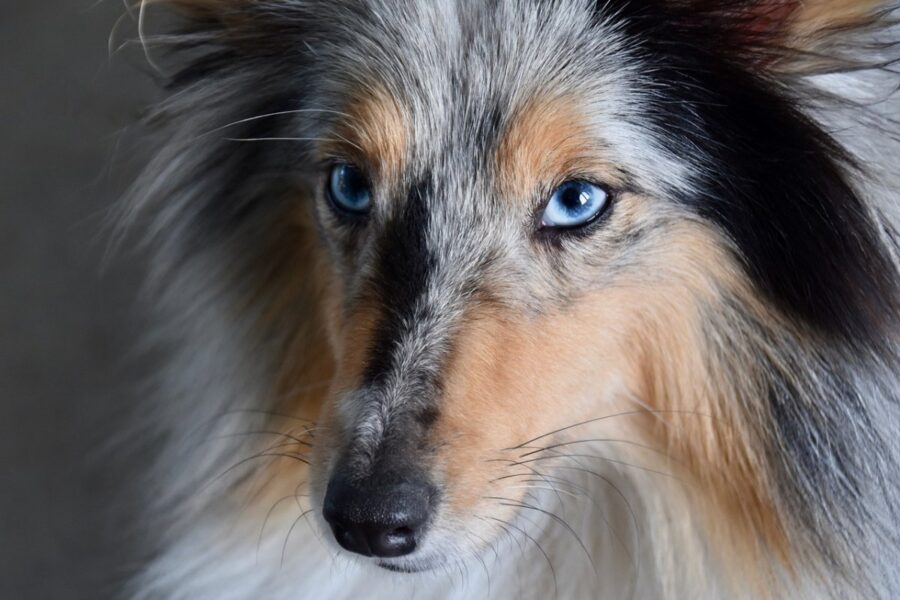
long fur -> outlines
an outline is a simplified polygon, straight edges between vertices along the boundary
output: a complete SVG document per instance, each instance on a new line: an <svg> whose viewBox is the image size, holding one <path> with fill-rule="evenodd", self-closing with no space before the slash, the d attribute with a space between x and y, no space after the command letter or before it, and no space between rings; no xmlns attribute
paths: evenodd
<svg viewBox="0 0 900 600"><path fill-rule="evenodd" d="M370 0L172 2L187 18L186 30L144 41L172 49L180 69L150 121L161 126L159 152L136 185L122 221L154 250L150 281L168 359L152 401L143 408L134 434L155 438L161 449L146 475L148 560L130 587L136 598L477 597L673 597L770 596L896 597L900 592L898 430L898 225L900 217L900 147L897 7L867 5L850 20L791 29L791 2L618 2L511 0L492 3ZM268 496L259 461L314 461L311 455L271 449L285 436L320 444L313 401L335 375L316 366L327 347L322 302L329 297L315 278L321 256L340 264L340 250L317 251L316 226L294 209L313 179L316 148L343 109L333 99L353 87L383 93L371 76L407 64L409 72L393 72L390 92L421 90L411 109L418 138L435 139L418 160L442 159L455 170L455 198L469 197L475 185L461 176L479 168L476 155L439 142L438 126L415 120L416 111L447 110L466 140L501 138L508 122L480 105L453 106L459 98L516 100L539 88L576 89L585 84L611 107L609 114L590 115L610 130L612 150L639 189L668 202L636 246L654 253L654 231L680 219L716 233L725 266L695 308L704 323L691 342L679 335L670 347L695 346L703 363L672 359L671 374L655 371L648 386L664 398L672 383L708 371L708 391L728 404L695 404L652 405L659 414L695 411L704 415L672 419L711 439L708 455L672 436L671 457L688 463L683 472L650 451L597 443L599 427L631 418L597 411L541 443L580 441L575 461L536 475L522 504L547 508L505 517L494 540L447 543L448 562L432 574L388 574L336 551L303 480L290 480L291 495ZM746 556L728 532L709 529L703 486L728 488L757 467L787 551L756 533ZM436 321L461 312L462 291L451 297L430 274L424 291L402 291L419 267L414 263L379 275L397 281L391 304L438 295L433 313L403 313L417 335L385 339L383 357L410 338L437 339L453 327ZM433 357L425 369L437 370L446 347L409 346L410 361ZM433 260L459 263L483 252L476 239ZM519 310L538 312L563 301L541 288ZM575 76L593 67L565 62L566 55L603 65L597 79L586 84ZM288 363L304 371L300 389L282 386ZM452 247L456 223L429 221ZM755 449L751 458L722 456L727 444ZM662 347L668 322L653 323L654 346ZM752 501L744 496L739 513L758 525ZM634 249L608 270L628 272ZM728 458L721 478L705 465ZM601 464L583 457L593 453L610 458ZM650 400L636 398L635 413Z"/></svg>

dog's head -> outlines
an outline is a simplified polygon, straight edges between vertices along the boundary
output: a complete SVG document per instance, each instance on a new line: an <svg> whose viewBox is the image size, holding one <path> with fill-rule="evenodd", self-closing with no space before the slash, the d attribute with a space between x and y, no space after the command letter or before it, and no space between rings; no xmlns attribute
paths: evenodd
<svg viewBox="0 0 900 600"><path fill-rule="evenodd" d="M537 509L525 495L558 468L583 468L570 444L593 440L620 458L636 447L669 457L683 475L697 482L711 521L786 557L824 535L822 515L852 514L855 492L864 486L852 448L868 415L857 397L859 368L895 334L896 276L871 211L849 183L847 157L784 90L798 64L816 61L789 51L814 47L821 32L870 18L871 2L693 2L287 0L202 2L182 0L198 24L185 41L210 47L181 78L214 127L228 126L200 166L222 185L214 199L194 196L196 215L216 235L242 228L260 236L265 226L299 225L303 240L280 234L277 244L309 244L309 262L276 267L315 281L317 303L334 379L318 418L311 469L313 499L340 546L394 570L426 570L462 548L487 544L517 512ZM292 307L270 283L264 288L282 316ZM814 488L827 497L819 503L804 501ZM287 352L277 362L296 372Z"/></svg>

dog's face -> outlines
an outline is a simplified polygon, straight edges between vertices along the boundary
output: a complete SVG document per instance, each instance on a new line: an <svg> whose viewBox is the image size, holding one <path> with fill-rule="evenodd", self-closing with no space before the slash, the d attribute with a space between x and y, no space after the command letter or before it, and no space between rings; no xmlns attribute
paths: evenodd
<svg viewBox="0 0 900 600"><path fill-rule="evenodd" d="M219 19L236 32L236 53L263 47L248 66L297 59L296 68L278 69L260 93L292 98L284 128L254 136L301 142L289 206L315 233L318 261L319 300L336 375L319 419L310 477L314 502L340 546L393 570L425 570L499 535L509 515L528 509L524 491L542 475L522 456L560 441L577 424L609 419L603 434L610 442L647 447L678 460L686 476L702 481L711 506L778 551L786 544L780 511L797 490L779 487L816 435L805 432L775 460L772 451L781 427L792 429L778 396L797 382L770 383L762 371L782 368L787 378L795 365L774 355L757 368L755 355L776 330L838 339L869 334L881 326L877 296L860 293L860 284L890 287L887 263L878 249L860 252L860 240L873 238L865 212L844 179L833 146L758 71L775 59L743 55L739 41L770 22L716 23L710 15L692 22L680 3L500 1L408 2L323 1L236 4ZM277 14L281 28L264 29Z"/></svg>
<svg viewBox="0 0 900 600"><path fill-rule="evenodd" d="M313 106L330 107L334 114L316 115L309 136L320 140L305 187L325 249L327 326L338 366L335 388L323 415L314 478L324 515L341 546L397 569L433 567L454 549L497 534L498 524L522 500L526 468L514 464L528 440L588 418L641 408L632 398L647 398L641 362L692 360L686 351L658 347L658 328L682 328L691 336L705 300L712 303L718 276L727 277L727 258L714 233L670 201L667 191L689 183L689 167L664 151L640 112L643 94L629 70L625 40L614 28L598 25L584 3L563 9L471 6L471 24L456 7L436 5L413 17L391 17L380 35L396 41L372 55L350 46L338 62L360 72L317 96ZM623 437L639 441L631 429ZM464 20L448 30L446 22Z"/></svg>

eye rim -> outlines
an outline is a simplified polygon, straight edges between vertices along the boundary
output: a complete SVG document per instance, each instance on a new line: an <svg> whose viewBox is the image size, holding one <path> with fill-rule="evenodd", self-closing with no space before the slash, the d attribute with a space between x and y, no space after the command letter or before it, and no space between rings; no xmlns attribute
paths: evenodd
<svg viewBox="0 0 900 600"><path fill-rule="evenodd" d="M373 193L371 180L365 170L353 162L340 160L328 164L325 180L325 194L334 213L348 220L359 221L366 218L370 214L373 203ZM347 168L354 170L365 183L368 194L368 200L364 207L356 209L343 202L336 197L334 186L337 170Z"/></svg>
<svg viewBox="0 0 900 600"><path fill-rule="evenodd" d="M550 236L573 235L590 233L596 225L605 220L606 216L611 212L615 197L613 191L608 185L586 177L569 177L552 187L550 192L535 212L535 226L539 234ZM605 194L605 200L599 210L584 221L570 224L549 224L544 221L544 217L553 199L559 190L569 184L583 184L597 188Z"/></svg>

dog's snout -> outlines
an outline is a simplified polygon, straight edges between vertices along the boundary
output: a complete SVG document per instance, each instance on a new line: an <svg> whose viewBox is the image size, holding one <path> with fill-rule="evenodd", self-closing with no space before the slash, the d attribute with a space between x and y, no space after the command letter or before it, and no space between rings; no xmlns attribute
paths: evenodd
<svg viewBox="0 0 900 600"><path fill-rule="evenodd" d="M338 543L347 550L366 556L373 556L386 558L407 555L415 550L429 521L432 499L432 488L428 484L410 481L388 484L354 483L342 478L335 478L329 483L324 501L323 516L329 524Z"/></svg>

